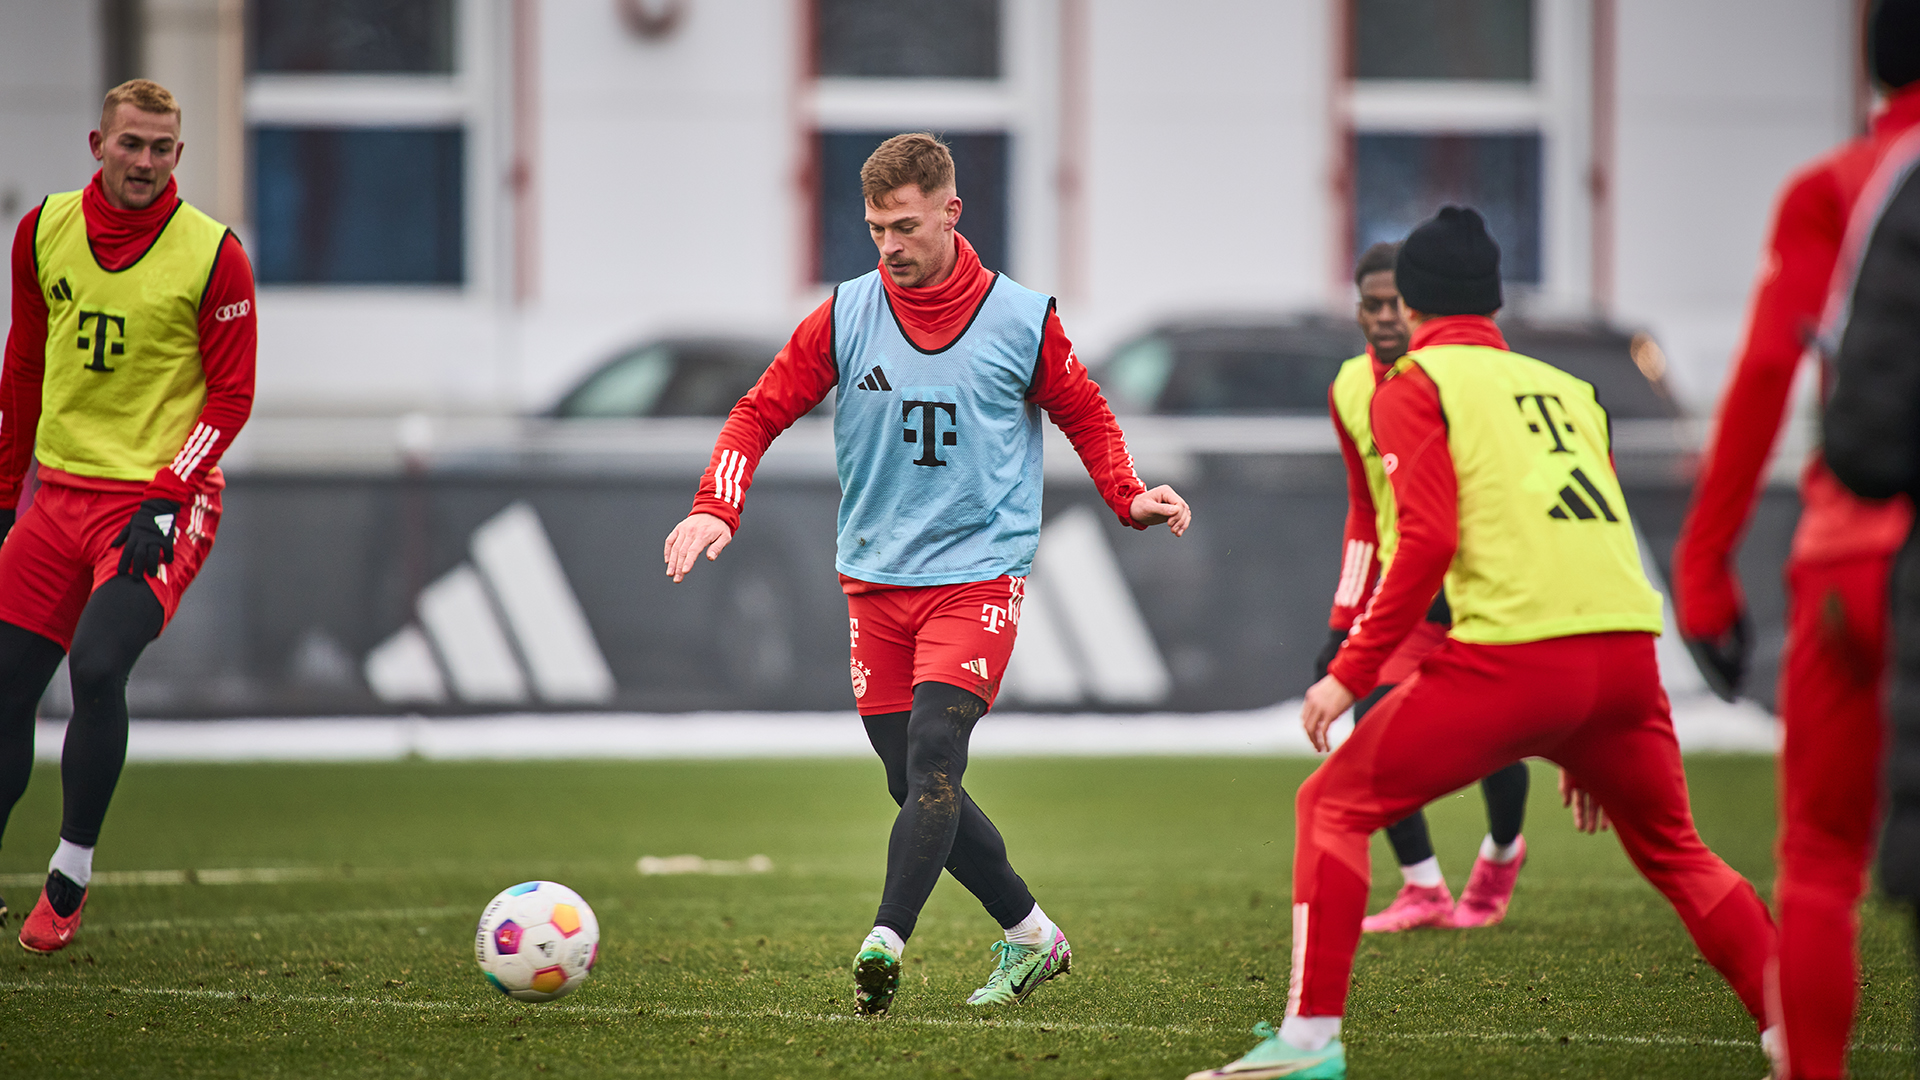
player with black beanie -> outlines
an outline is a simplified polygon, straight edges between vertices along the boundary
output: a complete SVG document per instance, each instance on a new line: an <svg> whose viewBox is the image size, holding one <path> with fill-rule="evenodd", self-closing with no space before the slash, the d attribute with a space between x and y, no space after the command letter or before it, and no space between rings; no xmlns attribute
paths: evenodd
<svg viewBox="0 0 1920 1080"><path fill-rule="evenodd" d="M1263 1040L1238 1060L1188 1080L1246 1080L1277 1076L1338 1080L1347 1074L1341 1032L1369 886L1369 834L1434 799L1520 759L1539 756L1562 765L1562 795L1575 809L1576 826L1591 830L1608 820L1637 868L1674 906L1705 959L1724 975L1751 1016L1764 1025L1766 975L1774 956L1773 926L1754 888L1704 846L1691 820L1683 769L1655 656L1654 637L1663 628L1662 601L1645 579L1633 524L1611 463L1610 426L1591 386L1547 364L1511 352L1492 317L1500 305L1499 252L1477 211L1449 206L1410 233L1399 253L1395 274L1411 335L1408 352L1374 393L1370 420L1399 511L1400 545L1330 671L1306 693L1301 722L1315 748L1326 751L1330 723L1378 685L1384 663L1418 624L1444 582L1454 617L1448 635L1301 786L1296 798L1291 973L1284 1021L1254 1028Z"/></svg>
<svg viewBox="0 0 1920 1080"><path fill-rule="evenodd" d="M1329 408L1347 472L1348 508L1344 532L1342 570L1329 619L1329 639L1315 663L1315 679L1324 677L1395 550L1398 534L1394 502L1384 464L1371 434L1370 407L1375 389L1405 352L1410 336L1400 313L1395 273L1399 244L1377 243L1363 252L1355 267L1355 285L1360 294L1356 318L1367 343L1367 351L1346 361L1328 389ZM1404 880L1391 904L1362 923L1366 932L1396 932L1422 927L1485 927L1503 920L1526 852L1521 832L1529 788L1528 766L1518 761L1481 780L1490 825L1457 906L1443 878L1423 811L1416 811L1385 829ZM1362 722L1372 707L1417 670L1421 659L1444 641L1452 615L1443 592L1382 670L1381 686L1354 705L1354 722ZM1415 289L1433 287L1421 281Z"/></svg>

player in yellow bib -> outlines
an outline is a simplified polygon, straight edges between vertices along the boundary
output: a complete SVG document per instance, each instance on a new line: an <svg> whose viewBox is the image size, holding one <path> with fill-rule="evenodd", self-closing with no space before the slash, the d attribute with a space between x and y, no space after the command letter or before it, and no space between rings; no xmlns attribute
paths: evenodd
<svg viewBox="0 0 1920 1080"><path fill-rule="evenodd" d="M1645 578L1628 509L1612 467L1608 420L1589 385L1540 361L1511 352L1492 317L1502 304L1498 249L1477 212L1450 206L1409 234L1396 258L1395 279L1412 333L1409 350L1373 396L1371 426L1398 508L1399 543L1384 579L1325 677L1308 690L1301 722L1322 751L1330 723L1377 684L1382 662L1416 625L1443 580L1454 618L1449 635L1301 787L1296 800L1291 977L1286 1015L1278 1030L1262 1024L1263 1041L1234 1063L1190 1078L1338 1080L1347 1074L1340 1032L1369 885L1368 836L1416 808L1524 757L1543 757L1562 765L1562 790L1583 829L1608 819L1636 867L1672 903L1703 955L1725 976L1759 1027L1765 1024L1765 975L1776 954L1772 921L1752 886L1703 845L1691 819L1683 768L1654 657L1663 604Z"/></svg>
<svg viewBox="0 0 1920 1080"><path fill-rule="evenodd" d="M1329 389L1329 406L1347 470L1349 503L1343 546L1343 568L1329 620L1330 638L1316 662L1315 678L1322 678L1370 597L1376 578L1391 563L1398 539L1397 511L1392 489L1372 433L1370 414L1376 386L1388 376L1409 345L1409 331L1400 314L1393 269L1399 245L1380 242L1361 254L1354 277L1359 294L1358 323L1369 345L1366 352L1345 362ZM1516 761L1480 780L1490 823L1457 906L1443 878L1423 812L1418 810L1385 829L1404 881L1392 903L1362 923L1366 932L1395 932L1421 927L1471 928L1492 925L1504 918L1527 849L1521 833L1529 787L1528 767ZM1353 705L1356 724L1398 684L1413 676L1423 659L1445 641L1452 616L1444 590L1432 600L1424 618L1383 664L1378 687Z"/></svg>
<svg viewBox="0 0 1920 1080"><path fill-rule="evenodd" d="M91 876L93 851L124 759L127 735L126 684L134 662L170 619L213 544L221 513L220 457L250 415L256 340L252 273L246 255L227 228L180 199L171 175L182 151L180 108L165 88L139 79L111 90L89 144L102 167L86 189L51 195L20 222L12 248L12 319L0 374L0 661L0 830L26 786L32 765L35 707L64 654L69 656L74 705L62 757L63 819L45 890L20 929L21 945L37 953L63 949L77 931ZM24 480L36 459L35 486L23 496Z"/></svg>

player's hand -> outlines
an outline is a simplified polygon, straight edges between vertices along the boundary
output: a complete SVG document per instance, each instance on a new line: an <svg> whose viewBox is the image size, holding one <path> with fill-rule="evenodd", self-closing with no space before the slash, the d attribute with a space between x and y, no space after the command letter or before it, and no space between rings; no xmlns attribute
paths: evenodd
<svg viewBox="0 0 1920 1080"><path fill-rule="evenodd" d="M1192 514L1190 506L1170 485L1161 485L1135 496L1130 508L1130 515L1134 521L1144 526L1167 523L1174 536L1183 536L1190 523Z"/></svg>
<svg viewBox="0 0 1920 1080"><path fill-rule="evenodd" d="M1349 631L1344 629L1330 630L1328 639L1314 660L1314 675L1317 680L1327 676L1330 665L1336 657L1340 649L1349 636Z"/></svg>
<svg viewBox="0 0 1920 1080"><path fill-rule="evenodd" d="M1314 748L1322 753L1330 751L1327 732L1331 724L1349 709L1355 701L1355 695L1334 677L1329 675L1322 678L1307 690L1301 718L1302 726Z"/></svg>
<svg viewBox="0 0 1920 1080"><path fill-rule="evenodd" d="M1563 768L1559 771L1559 790L1563 805L1572 808L1574 824L1577 831L1589 834L1608 830L1610 826L1605 810L1591 794L1578 786L1569 772Z"/></svg>
<svg viewBox="0 0 1920 1080"><path fill-rule="evenodd" d="M157 574L161 565L173 562L173 544L174 522L180 504L168 499L151 498L142 501L111 546L122 548L117 573L138 579Z"/></svg>
<svg viewBox="0 0 1920 1080"><path fill-rule="evenodd" d="M675 526L663 545L666 572L677 584L690 572L703 548L708 561L714 561L730 542L733 532L719 517L702 513L694 513Z"/></svg>
<svg viewBox="0 0 1920 1080"><path fill-rule="evenodd" d="M1749 665L1752 648L1751 620L1742 606L1727 630L1713 638L1700 638L1683 634L1682 639L1710 690L1724 701L1731 702L1737 697Z"/></svg>

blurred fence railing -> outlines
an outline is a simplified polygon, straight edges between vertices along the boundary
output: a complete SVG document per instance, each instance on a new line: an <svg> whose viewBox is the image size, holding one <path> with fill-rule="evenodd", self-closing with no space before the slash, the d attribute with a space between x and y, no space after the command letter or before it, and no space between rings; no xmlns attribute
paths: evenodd
<svg viewBox="0 0 1920 1080"><path fill-rule="evenodd" d="M706 420L600 425L515 421L420 421L402 438L387 420L266 423L234 459L217 546L173 623L136 668L129 695L135 716L170 717L482 712L503 709L686 710L831 710L851 707L844 600L832 565L836 506L829 421L807 421L776 443L749 497L742 531L723 556L675 586L661 573L662 538L685 513L719 422ZM1325 420L1129 420L1125 423L1145 480L1175 482L1196 508L1196 525L1185 539L1124 529L1101 504L1064 439L1050 441L1042 551L1003 701L1023 709L1201 711L1263 707L1307 687L1339 568L1345 493L1342 467ZM1664 571L1689 493L1691 428L1621 424L1616 455L1634 517ZM1770 703L1781 635L1781 571L1798 506L1790 488L1772 487L1763 498L1740 562L1761 636L1754 695ZM57 679L46 712L63 716L66 696Z"/></svg>

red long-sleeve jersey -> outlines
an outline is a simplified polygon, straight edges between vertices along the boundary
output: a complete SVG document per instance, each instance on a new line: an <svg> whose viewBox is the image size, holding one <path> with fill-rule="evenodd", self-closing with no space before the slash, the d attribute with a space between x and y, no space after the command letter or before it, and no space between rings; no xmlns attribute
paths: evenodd
<svg viewBox="0 0 1920 1080"><path fill-rule="evenodd" d="M1812 349L1852 207L1876 164L1899 136L1920 123L1920 83L1894 93L1868 133L1803 168L1783 187L1770 232L1766 257L1752 299L1745 339L1731 372L1675 553L1674 593L1680 630L1690 637L1714 640L1730 629L1744 603L1730 565L1756 500L1763 469L1779 431L1797 366ZM1802 472L1802 513L1791 553L1796 562L1892 554L1904 541L1912 518L1908 500L1862 500L1843 489L1816 453Z"/></svg>
<svg viewBox="0 0 1920 1080"><path fill-rule="evenodd" d="M718 439L691 511L713 515L737 532L744 499L761 458L774 438L825 398L838 381L834 354L831 298L805 317L754 387L734 407ZM1029 396L1068 437L1107 504L1124 524L1143 529L1131 516L1132 500L1146 488L1138 478L1122 432L1099 388L1077 358L1056 313L1049 311ZM982 267L969 242L956 234L958 263L946 282L928 289L902 289L881 275L904 332L924 350L941 350L966 329L996 277Z"/></svg>
<svg viewBox="0 0 1920 1080"><path fill-rule="evenodd" d="M223 241L201 301L197 320L207 399L176 460L145 483L43 471L43 478L98 490L143 490L145 496L186 503L192 493L221 487L218 462L250 415L254 390L257 335L253 277L249 260L237 239L230 232ZM12 283L11 322L0 367L0 508L17 505L25 473L32 458L41 411L48 322L48 305L40 290L34 243L40 210L36 207L19 222L11 251ZM143 210L119 210L108 204L97 172L81 199L90 246L101 267L114 272L135 263L153 243L178 203L177 186L172 179L157 199Z"/></svg>
<svg viewBox="0 0 1920 1080"><path fill-rule="evenodd" d="M1348 506L1343 532L1343 558L1341 582L1330 610L1328 627L1335 630L1348 630L1359 616L1379 577L1377 510L1365 471L1362 454L1341 416L1330 386L1328 395L1329 411L1338 439L1346 471ZM1391 366L1375 359L1369 346L1368 353L1377 386Z"/></svg>

